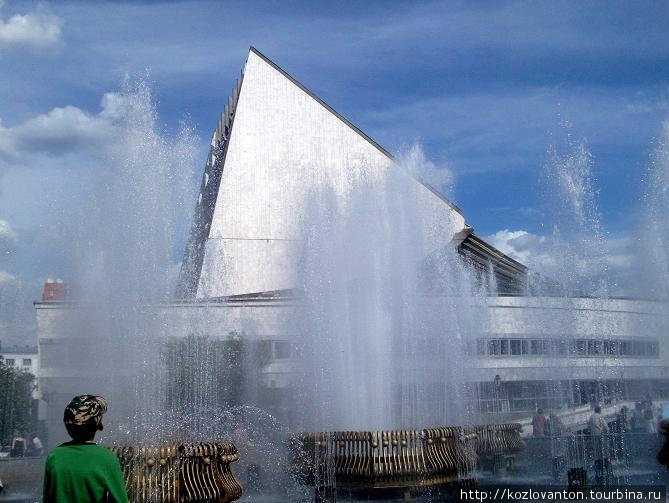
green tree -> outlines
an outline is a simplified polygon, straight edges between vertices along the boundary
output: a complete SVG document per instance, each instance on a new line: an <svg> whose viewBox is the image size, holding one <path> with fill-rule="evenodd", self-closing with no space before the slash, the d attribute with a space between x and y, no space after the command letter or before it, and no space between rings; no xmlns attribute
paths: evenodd
<svg viewBox="0 0 669 503"><path fill-rule="evenodd" d="M215 339L200 335L192 335L182 338L170 338L164 354L167 367L167 407L178 408L217 406L222 407L239 405L242 399L244 383L245 357L244 343L241 334L231 332L226 339Z"/></svg>
<svg viewBox="0 0 669 503"><path fill-rule="evenodd" d="M0 440L3 444L10 441L14 431L19 431L22 435L27 435L36 429L37 425L36 409L33 405L32 393L35 388L35 376L25 371L8 366L0 356Z"/></svg>

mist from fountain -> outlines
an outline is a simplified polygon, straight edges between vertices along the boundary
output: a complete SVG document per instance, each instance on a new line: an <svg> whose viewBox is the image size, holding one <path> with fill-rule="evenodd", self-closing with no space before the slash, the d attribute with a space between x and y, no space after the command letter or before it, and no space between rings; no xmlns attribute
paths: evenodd
<svg viewBox="0 0 669 503"><path fill-rule="evenodd" d="M67 342L62 349L61 364L73 377L59 383L59 392L102 394L110 400L109 429L103 437L111 437L123 422L125 430L117 434L144 436L152 430L142 423L137 411L162 407L165 392L162 380L161 350L157 342L170 333L158 304L170 297L178 269L175 262L177 235L183 235L192 205L192 190L197 142L190 128L183 126L174 140L160 131L153 95L147 78L136 80L125 79L119 92L106 94L104 98L116 136L110 138L82 208L78 234L73 241L73 294L79 304L73 315L64 319Z"/></svg>
<svg viewBox="0 0 669 503"><path fill-rule="evenodd" d="M648 298L666 301L669 297L669 139L669 120L665 120L662 125L654 148L649 160L649 164L644 179L644 189L642 199L642 210L636 238L639 259L638 263L637 286L639 295Z"/></svg>
<svg viewBox="0 0 669 503"><path fill-rule="evenodd" d="M549 252L541 263L528 263L534 270L557 282L558 289L563 296L583 295L601 297L608 296L605 236L597 201L599 194L595 177L592 155L585 139L575 139L566 125L564 141L549 145L539 181L543 219L542 226L548 231L545 247Z"/></svg>
<svg viewBox="0 0 669 503"><path fill-rule="evenodd" d="M462 418L462 344L478 330L472 298L484 299L482 293L475 291L473 278L451 244L436 247L432 237L435 232L452 237L458 230L453 222L444 222L436 215L426 214L418 199L421 188L409 174L423 171L426 163L422 150L415 148L384 172L381 181L366 170L359 170L349 195L343 200L334 194L335 187L324 186L310 194L304 206L297 281L305 302L290 324L297 327L297 346L300 352L296 388L296 407L301 413L297 423L306 431L397 429L461 423Z"/></svg>
<svg viewBox="0 0 669 503"><path fill-rule="evenodd" d="M351 170L351 190L343 201L327 183L313 188L303 200L295 284L300 293L300 306L285 321L285 333L293 337L297 354L291 402L293 431L409 429L470 423L474 419L465 405L466 347L483 334L488 316L486 295L497 293L492 269L481 275L465 265L453 245L435 247L435 236L453 236L461 228L432 214L421 204L413 176L429 177L435 171L418 148L413 148L379 177L359 166ZM283 458L281 442L288 428L266 412L265 405L252 390L259 385L251 363L245 366L247 383L239 405L225 409L216 386L216 366L204 333L171 362L172 367L192 365L192 371L180 373L176 385L190 389L175 406L167 406L171 392L164 348L173 331L161 302L169 299L175 277L174 248L186 226L192 205L196 139L187 127L173 140L160 133L150 86L142 81L124 84L122 91L106 98L117 102L115 126L119 136L111 140L105 163L92 190L73 253L81 303L63 331L73 335L61 356L63 366L74 371L74 379L55 383L72 394L93 392L105 395L111 402L110 427L100 440L146 443L161 441L197 441L212 436L262 448L264 460ZM605 239L599 216L591 155L585 143L569 141L566 152L551 146L544 166L551 261L535 266L544 276L560 280L559 290L566 303L574 293L607 298ZM653 240L649 244L649 290L655 298L667 298L667 247L669 203L669 121L653 156L645 200ZM555 338L578 332L575 310L564 310L538 323L562 328ZM432 184L444 189L443 179ZM255 360L252 348L246 360ZM548 384L560 388L559 380Z"/></svg>

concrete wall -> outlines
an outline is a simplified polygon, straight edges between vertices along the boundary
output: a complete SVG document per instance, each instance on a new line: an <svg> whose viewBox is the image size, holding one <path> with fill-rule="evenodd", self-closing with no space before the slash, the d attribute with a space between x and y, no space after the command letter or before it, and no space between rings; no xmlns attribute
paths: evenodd
<svg viewBox="0 0 669 503"><path fill-rule="evenodd" d="M503 381L561 379L636 379L669 378L669 306L656 302L620 299L547 298L531 297L489 297L486 320L482 329L482 337L487 338L497 337L561 339L587 338L604 340L615 339L651 339L659 341L659 355L655 357L593 357L569 355L559 356L472 356L470 378L475 381L492 381L498 374Z"/></svg>
<svg viewBox="0 0 669 503"><path fill-rule="evenodd" d="M482 322L480 337L554 338L567 339L581 336L606 338L611 336L639 339L653 338L659 342L659 356L643 358L627 357L539 356L487 356L465 355L465 381L491 383L498 374L504 383L517 381L590 380L616 380L669 379L669 315L667 305L644 301L535 298L506 298L492 297L486 300L489 308L479 305L473 312ZM185 337L191 334L206 335L212 338L227 338L232 333L241 334L248 341L275 340L292 341L295 334L291 332L291 318L299 314L298 301L256 299L236 302L205 302L183 303L158 306L156 316L165 336ZM73 394L101 389L107 376L102 374L83 380L68 362L68 344L75 343L79 351L85 340L95 340L95 334L89 333L76 306L59 303L36 304L41 361L40 384L48 404L47 417L52 441L66 439L61 423L63 407ZM269 361L260 382L268 387L287 387L293 367L289 359ZM426 299L425 308L431 310L430 301ZM158 345L146 344L155 349Z"/></svg>
<svg viewBox="0 0 669 503"><path fill-rule="evenodd" d="M646 339L650 338L659 341L659 357L634 357L534 356L468 356L471 381L492 381L497 374L504 380L651 378L669 378L669 307L664 304L644 301L507 297L490 297L487 301L489 308L480 307L483 323L481 337L497 337L532 338L543 337L568 339L584 336L606 340L613 337ZM256 300L228 302L200 302L165 305L159 308L166 335L182 336L197 334L220 338L228 337L232 333L242 334L249 340L291 340L291 318L300 312L297 301ZM53 303L37 304L38 333L42 360L41 376L47 378L67 375L67 369L63 367L62 339L92 337L82 325L78 328L73 306Z"/></svg>

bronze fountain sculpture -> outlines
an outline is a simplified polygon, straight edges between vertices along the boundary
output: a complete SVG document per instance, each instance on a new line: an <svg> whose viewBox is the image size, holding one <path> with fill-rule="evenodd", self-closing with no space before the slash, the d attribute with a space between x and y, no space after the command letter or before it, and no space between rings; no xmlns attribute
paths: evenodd
<svg viewBox="0 0 669 503"><path fill-rule="evenodd" d="M146 447L121 446L112 448L119 458L129 498L132 503L226 503L241 498L243 488L232 473L230 465L238 459L237 449L233 443L204 443L176 444Z"/></svg>
<svg viewBox="0 0 669 503"><path fill-rule="evenodd" d="M366 493L390 490L403 492L406 500L412 491L443 487L455 484L470 485L476 483L470 478L481 460L496 456L508 459L524 446L520 433L520 424L499 424L464 428L456 427L429 428L418 430L376 431L356 432L351 431L335 432L303 433L290 437L289 444L292 456L291 463L293 473L303 484L315 487L315 501L335 501L337 489Z"/></svg>

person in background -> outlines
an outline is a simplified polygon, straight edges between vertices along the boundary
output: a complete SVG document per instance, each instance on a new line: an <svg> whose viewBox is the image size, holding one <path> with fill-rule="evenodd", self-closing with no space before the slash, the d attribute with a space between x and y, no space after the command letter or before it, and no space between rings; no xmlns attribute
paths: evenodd
<svg viewBox="0 0 669 503"><path fill-rule="evenodd" d="M558 480L564 471L567 451L567 442L562 437L565 430L564 424L558 415L554 412L550 410L545 427L545 436L551 437L550 448L552 455L552 474L554 479Z"/></svg>
<svg viewBox="0 0 669 503"><path fill-rule="evenodd" d="M18 431L14 431L11 447L10 456L13 457L23 457L26 452L26 440Z"/></svg>
<svg viewBox="0 0 669 503"><path fill-rule="evenodd" d="M107 402L103 397L91 395L82 395L73 398L64 410L64 423L72 441L61 444L50 452L46 460L43 490L43 503L128 503L128 499L118 457L111 451L96 444L94 440L96 433L104 428L103 415L107 410Z"/></svg>
<svg viewBox="0 0 669 503"><path fill-rule="evenodd" d="M31 441L28 446L27 456L34 456L38 457L44 454L43 444L35 432L30 437Z"/></svg>
<svg viewBox="0 0 669 503"><path fill-rule="evenodd" d="M629 410L627 406L623 406L620 410L617 415L615 424L617 433L626 433L631 430L631 426Z"/></svg>
<svg viewBox="0 0 669 503"><path fill-rule="evenodd" d="M610 452L608 440L609 428L607 423L604 417L601 413L601 406L596 406L593 413L588 420L588 427L591 438L591 443L593 456L595 467L595 477L596 485L601 485L608 484L612 475L610 460Z"/></svg>
<svg viewBox="0 0 669 503"><path fill-rule="evenodd" d="M631 423L631 427L633 432L640 432L644 430L643 420L642 415L642 406L641 402L636 402L634 409L632 413Z"/></svg>
<svg viewBox="0 0 669 503"><path fill-rule="evenodd" d="M664 414L661 414L661 419L659 423L659 432L665 437L665 441L661 449L657 455L657 460L669 470L669 415L664 418Z"/></svg>
<svg viewBox="0 0 669 503"><path fill-rule="evenodd" d="M544 415L543 409L539 408L536 413L532 420L533 434L534 437L541 437L545 435L546 419Z"/></svg>
<svg viewBox="0 0 669 503"><path fill-rule="evenodd" d="M613 444L615 448L615 452L619 455L625 452L625 435L631 431L631 426L629 410L627 406L622 406L616 415L612 430L615 435L613 437Z"/></svg>
<svg viewBox="0 0 669 503"><path fill-rule="evenodd" d="M609 428L607 423L601 413L601 406L596 406L593 413L590 417L588 421L588 428L591 435L601 435L609 432Z"/></svg>
<svg viewBox="0 0 669 503"><path fill-rule="evenodd" d="M653 408L653 404L651 396L649 393L646 393L644 399L641 403L642 407L644 410L648 408Z"/></svg>
<svg viewBox="0 0 669 503"><path fill-rule="evenodd" d="M565 430L565 426L559 416L554 412L550 412L547 421L545 434L548 436L553 436L558 437L563 435Z"/></svg>
<svg viewBox="0 0 669 503"><path fill-rule="evenodd" d="M654 406L649 396L643 405L643 413L644 431L647 433L657 433L656 424L654 410Z"/></svg>

